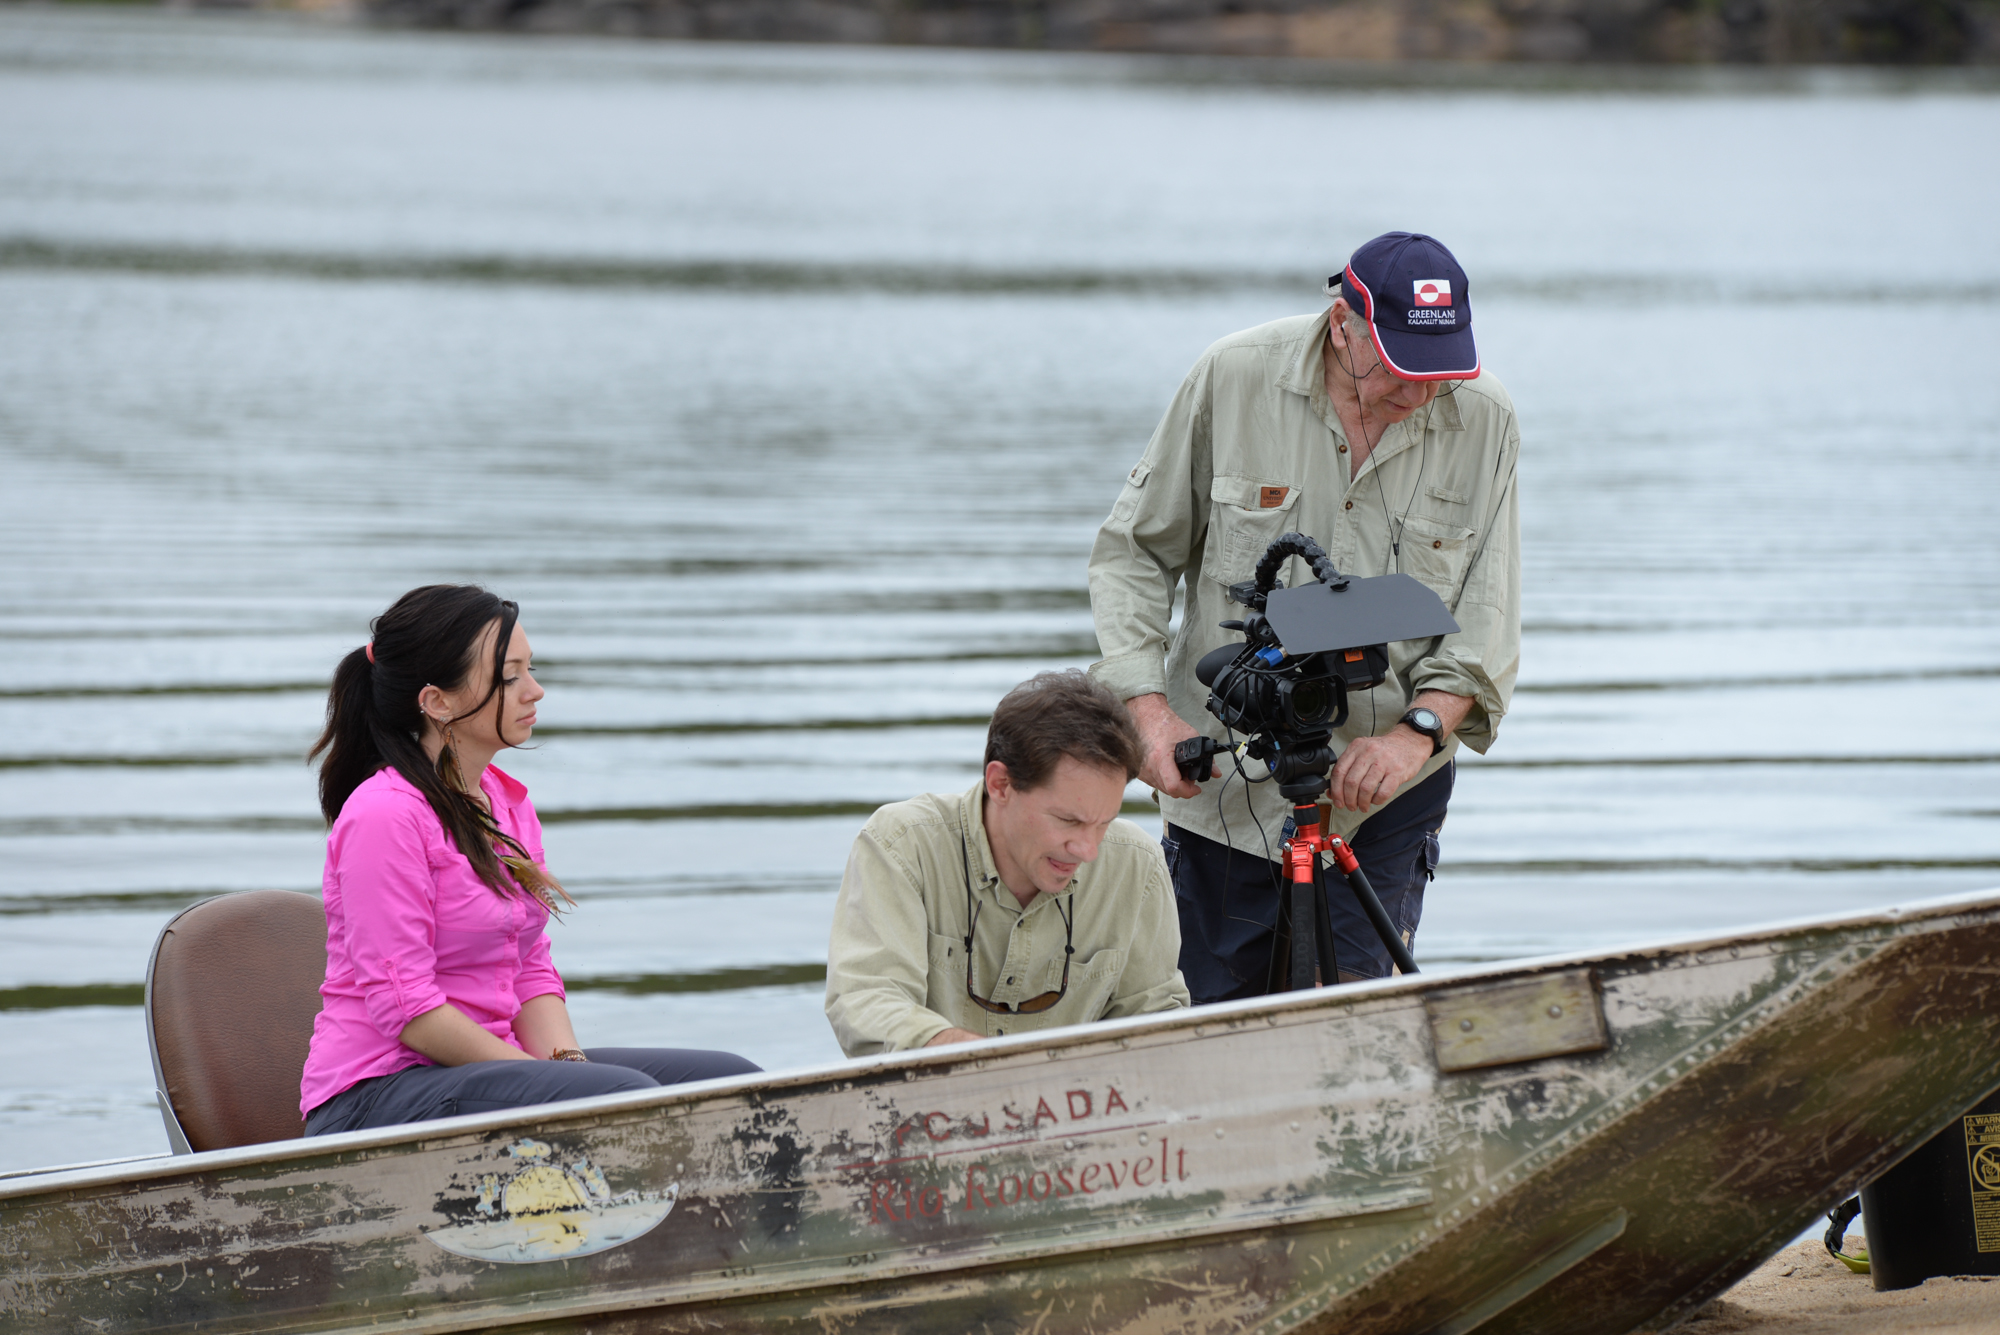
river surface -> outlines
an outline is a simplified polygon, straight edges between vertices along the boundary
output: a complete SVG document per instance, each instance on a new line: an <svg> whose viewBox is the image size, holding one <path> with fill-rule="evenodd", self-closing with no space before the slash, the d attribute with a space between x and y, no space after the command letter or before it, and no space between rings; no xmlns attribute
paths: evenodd
<svg viewBox="0 0 2000 1335"><path fill-rule="evenodd" d="M1481 351L1521 411L1526 633L1519 692L1491 755L1465 758L1417 953L1428 969L1708 932L2000 884L2000 374L2000 98L1933 79L1707 77L1535 87L1450 68L1260 84L1244 66L1133 59L382 34L291 21L0 6L0 1094L0 1169L162 1151L139 1004L149 947L173 911L217 891L317 888L324 837L306 764L332 666L399 592L427 581L479 581L521 602L549 690L535 747L503 761L535 791L553 865L582 903L554 939L586 1042L728 1046L773 1069L838 1058L819 1003L828 921L848 842L877 803L972 783L992 702L1030 672L1094 658L1084 566L1091 537L1184 372L1217 336L1318 305L1318 284L1361 239L1397 227L1441 235L1470 271Z"/></svg>

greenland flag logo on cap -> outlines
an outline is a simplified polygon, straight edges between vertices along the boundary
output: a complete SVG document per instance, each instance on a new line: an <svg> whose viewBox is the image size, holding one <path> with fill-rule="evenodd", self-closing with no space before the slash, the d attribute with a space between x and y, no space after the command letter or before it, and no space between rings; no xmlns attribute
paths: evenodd
<svg viewBox="0 0 2000 1335"><path fill-rule="evenodd" d="M1419 305L1448 307L1453 305L1450 281L1445 279L1414 280L1414 299Z"/></svg>

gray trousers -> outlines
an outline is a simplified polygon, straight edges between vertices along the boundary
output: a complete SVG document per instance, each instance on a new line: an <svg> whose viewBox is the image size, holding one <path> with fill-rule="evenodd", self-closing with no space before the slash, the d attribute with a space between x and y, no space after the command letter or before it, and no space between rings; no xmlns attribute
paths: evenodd
<svg viewBox="0 0 2000 1335"><path fill-rule="evenodd" d="M488 1061L455 1066L420 1065L360 1082L314 1108L307 1117L305 1135L311 1136L412 1123L457 1115L489 1112L756 1072L762 1069L735 1054L717 1051L637 1048L585 1048L588 1063L560 1061Z"/></svg>

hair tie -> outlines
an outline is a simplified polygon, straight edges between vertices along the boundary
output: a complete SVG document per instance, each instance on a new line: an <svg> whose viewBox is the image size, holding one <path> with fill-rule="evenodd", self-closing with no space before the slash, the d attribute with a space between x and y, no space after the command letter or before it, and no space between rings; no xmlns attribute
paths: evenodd
<svg viewBox="0 0 2000 1335"><path fill-rule="evenodd" d="M376 658L373 644L371 640L363 647L368 661L372 664L376 663Z"/></svg>

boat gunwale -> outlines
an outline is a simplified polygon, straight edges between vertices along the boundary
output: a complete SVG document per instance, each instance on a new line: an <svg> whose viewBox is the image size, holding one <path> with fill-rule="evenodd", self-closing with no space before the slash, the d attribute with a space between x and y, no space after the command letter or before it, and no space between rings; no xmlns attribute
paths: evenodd
<svg viewBox="0 0 2000 1335"><path fill-rule="evenodd" d="M1317 1009L1344 1009L1447 987L1485 984L1562 969L1593 968L1649 956L1701 954L1712 949L1744 949L1803 934L1910 928L1971 912L2000 913L2000 887L1847 914L1809 916L1750 926L1729 934L1665 940L1575 954L1554 954L1504 961L1446 975L1401 975L1350 984L1087 1023L966 1043L888 1053L839 1062L708 1080L545 1105L188 1154L144 1156L0 1176L0 1206L50 1193L87 1193L97 1188L208 1174L261 1164L363 1155L407 1145L420 1151L432 1143L472 1138L494 1131L597 1120L651 1108L691 1112L699 1105L736 1096L762 1105L800 1088L877 1080L899 1071L911 1082L921 1071L983 1066L1042 1050L1052 1061L1060 1051L1087 1046L1127 1046L1132 1039L1221 1024L1235 1026L1260 1016L1273 1026Z"/></svg>

